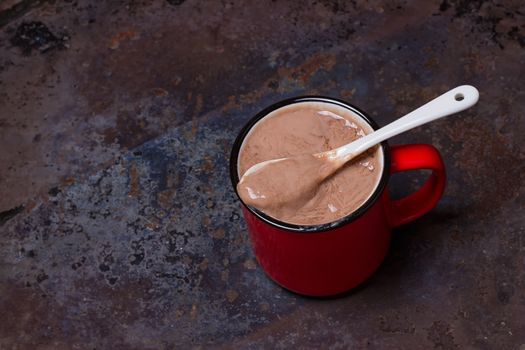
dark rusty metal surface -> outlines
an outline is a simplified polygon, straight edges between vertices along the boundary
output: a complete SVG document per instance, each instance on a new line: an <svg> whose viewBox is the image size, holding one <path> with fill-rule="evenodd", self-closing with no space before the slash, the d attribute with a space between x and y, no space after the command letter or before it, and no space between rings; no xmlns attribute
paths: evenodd
<svg viewBox="0 0 525 350"><path fill-rule="evenodd" d="M0 1L0 278L0 349L144 349L210 347L228 348L525 349L525 98L523 90L525 54L525 8L522 1L366 1L256 1L250 3L223 1ZM390 143L431 142L441 150L448 168L448 188L438 207L429 215L396 231L389 256L378 272L365 286L346 296L325 300L308 299L288 293L268 280L254 260L228 177L228 156L235 135L254 112L279 99L300 94L320 94L343 98L367 110L382 125L461 82L478 86L482 96L476 108L398 137ZM421 179L393 178L398 193L412 191Z"/></svg>

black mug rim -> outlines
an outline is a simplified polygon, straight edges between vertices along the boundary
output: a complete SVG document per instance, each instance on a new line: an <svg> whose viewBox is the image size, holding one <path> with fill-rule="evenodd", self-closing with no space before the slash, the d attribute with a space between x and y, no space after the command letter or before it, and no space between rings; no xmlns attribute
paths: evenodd
<svg viewBox="0 0 525 350"><path fill-rule="evenodd" d="M239 200L245 208L260 219L269 224L278 228L294 232L303 233L314 233L336 229L356 220L371 208L380 198L388 183L390 172L390 150L386 141L380 143L383 153L383 167L381 176L377 187L367 201L356 210L350 214L338 220L328 223L316 225L300 225L283 222L272 217L255 208L249 206L244 203L237 192L237 185L240 179L239 178L237 166L240 149L246 136L253 126L260 120L272 112L282 107L297 103L306 102L321 102L334 104L344 108L348 109L359 116L375 130L379 128L376 122L362 110L355 106L343 100L331 97L312 95L306 95L289 98L275 103L267 107L259 112L246 123L239 133L233 145L230 157L230 177L234 191Z"/></svg>

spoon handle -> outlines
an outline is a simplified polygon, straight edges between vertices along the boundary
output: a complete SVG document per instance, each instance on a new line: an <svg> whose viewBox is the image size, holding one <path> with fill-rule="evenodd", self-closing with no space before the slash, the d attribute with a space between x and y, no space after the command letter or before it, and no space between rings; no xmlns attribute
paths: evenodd
<svg viewBox="0 0 525 350"><path fill-rule="evenodd" d="M342 157L345 161L363 152L367 149L385 140L411 129L435 120L464 110L472 106L478 101L479 93L475 87L468 85L462 85L451 90L430 101L424 105L376 131L365 136L349 144L336 149L336 157Z"/></svg>

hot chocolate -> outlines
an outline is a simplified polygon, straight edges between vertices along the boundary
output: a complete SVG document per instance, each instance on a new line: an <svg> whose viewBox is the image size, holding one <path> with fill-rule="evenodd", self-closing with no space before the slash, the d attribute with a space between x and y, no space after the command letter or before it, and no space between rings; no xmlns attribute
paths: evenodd
<svg viewBox="0 0 525 350"><path fill-rule="evenodd" d="M306 177L322 176L323 170L315 165L317 161L310 155L336 148L372 132L372 128L356 114L348 109L332 103L314 102L299 102L281 108L272 112L255 124L246 137L241 147L238 165L240 178L252 165L268 160L298 156L304 157L295 159L311 162L312 170L299 174L294 174L297 168L290 164L273 163L282 175L307 181ZM382 170L382 151L380 147L375 147L345 165L334 174L322 178L318 186L296 196L291 197L281 189L264 193L255 193L252 187L241 182L237 187L240 196L246 204L256 207L275 219L296 225L315 225L333 222L350 214L360 207L371 195L377 187ZM272 179L252 177L249 181L267 182L271 184ZM283 202L280 198L286 196L294 201Z"/></svg>

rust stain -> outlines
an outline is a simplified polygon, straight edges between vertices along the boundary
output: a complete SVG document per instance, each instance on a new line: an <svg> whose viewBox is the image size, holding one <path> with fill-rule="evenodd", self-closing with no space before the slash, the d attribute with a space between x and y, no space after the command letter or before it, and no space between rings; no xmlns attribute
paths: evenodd
<svg viewBox="0 0 525 350"><path fill-rule="evenodd" d="M221 109L222 112L225 112L236 109L240 109L241 107L241 105L240 104L236 102L236 97L237 96L232 95L228 96L228 101Z"/></svg>
<svg viewBox="0 0 525 350"><path fill-rule="evenodd" d="M256 89L252 92L245 94L243 94L238 97L238 101L240 105L246 104L250 104L255 102L258 100L268 92L267 84L263 84L261 88L260 89Z"/></svg>
<svg viewBox="0 0 525 350"><path fill-rule="evenodd" d="M309 308L300 308L291 311L284 315L280 316L272 322L265 325L255 330L243 338L240 338L229 344L232 348L239 349L245 348L257 341L265 338L269 336L279 336L284 329L289 329L288 325L295 324L300 324L304 320L308 318L310 310ZM259 306L263 312L270 310L270 304L263 302Z"/></svg>
<svg viewBox="0 0 525 350"><path fill-rule="evenodd" d="M226 282L228 281L229 277L229 271L230 270L226 269L225 270L221 272L221 281Z"/></svg>
<svg viewBox="0 0 525 350"><path fill-rule="evenodd" d="M130 186L129 196L137 198L140 194L140 187L138 170L137 166L135 162L134 161L131 165L129 174L130 180L129 182Z"/></svg>
<svg viewBox="0 0 525 350"><path fill-rule="evenodd" d="M152 91L155 96L160 97L165 97L165 96L169 95L169 92L166 90L162 88L154 88Z"/></svg>
<svg viewBox="0 0 525 350"><path fill-rule="evenodd" d="M197 305L193 304L191 309L190 314L191 319L195 319L196 318L198 314L198 310Z"/></svg>
<svg viewBox="0 0 525 350"><path fill-rule="evenodd" d="M477 75L485 73L488 68L487 60L481 57L477 54L473 52L469 52L462 60L465 64L463 66L467 75Z"/></svg>
<svg viewBox="0 0 525 350"><path fill-rule="evenodd" d="M331 53L319 53L314 55L300 65L291 69L282 67L278 69L278 75L292 80L298 80L305 84L309 81L311 77L321 70L325 70L328 71L332 69L336 63L336 58L335 54Z"/></svg>
<svg viewBox="0 0 525 350"><path fill-rule="evenodd" d="M254 260L252 259L248 259L244 262L243 266L247 269L252 270L256 269L257 266Z"/></svg>
<svg viewBox="0 0 525 350"><path fill-rule="evenodd" d="M265 312L269 310L270 308L270 306L268 302L262 302L259 306L260 310L263 312Z"/></svg>
<svg viewBox="0 0 525 350"><path fill-rule="evenodd" d="M192 126L191 133L192 137L195 137L198 128L199 122L198 117L201 111L202 111L203 103L203 99L202 94L198 94L196 98L196 100L194 112L192 116Z"/></svg>
<svg viewBox="0 0 525 350"><path fill-rule="evenodd" d="M163 191L161 191L157 193L157 201L162 208L167 210L171 208L175 194L173 190L169 189Z"/></svg>
<svg viewBox="0 0 525 350"><path fill-rule="evenodd" d="M354 95L356 91L356 88L351 89L353 90L346 90L346 89L341 91L341 95L343 99L347 100L351 100L351 99Z"/></svg>
<svg viewBox="0 0 525 350"><path fill-rule="evenodd" d="M202 271L206 271L208 269L209 261L207 258L204 258L199 264L199 266L198 264L200 270Z"/></svg>
<svg viewBox="0 0 525 350"><path fill-rule="evenodd" d="M225 230L222 228L220 228L213 232L211 232L211 236L214 238L219 239L223 239L225 236Z"/></svg>
<svg viewBox="0 0 525 350"><path fill-rule="evenodd" d="M191 265L193 260L192 259L190 256L186 255L184 255L182 261L183 259L183 262L187 265Z"/></svg>
<svg viewBox="0 0 525 350"><path fill-rule="evenodd" d="M191 118L191 129L189 132L185 132L184 137L189 140L194 139L197 133L198 128L199 124L199 120L198 118L203 106L203 99L202 94L198 94L195 99L195 104ZM193 95L193 92L189 92L187 96L188 103L190 103L192 99Z"/></svg>
<svg viewBox="0 0 525 350"><path fill-rule="evenodd" d="M266 337L279 335L283 329L288 329L290 324L296 324L307 318L308 312L308 307L291 311L285 315L283 315L263 327L256 329L244 338L238 340L230 344L226 347L221 347L221 349L238 348L245 348L257 341ZM264 301L259 307L265 311L270 310L270 305Z"/></svg>
<svg viewBox="0 0 525 350"><path fill-rule="evenodd" d="M202 163L201 169L204 173L211 174L214 169L214 163L211 157L209 156L205 156Z"/></svg>
<svg viewBox="0 0 525 350"><path fill-rule="evenodd" d="M321 70L329 71L336 65L336 55L332 53L321 53L314 55L298 66L297 67L289 68L282 67L277 69L277 77L271 77L265 81L263 83L259 89L255 89L251 92L246 94L242 94L237 97L232 95L228 97L228 101L221 109L222 112L226 112L232 110L242 108L242 105L255 102L271 91L275 91L271 87L278 81L282 79L286 79L299 81L303 84L307 84L310 79L318 72Z"/></svg>
<svg viewBox="0 0 525 350"><path fill-rule="evenodd" d="M62 179L61 183L67 186L69 186L73 184L74 182L75 184L75 178L70 176L67 176Z"/></svg>
<svg viewBox="0 0 525 350"><path fill-rule="evenodd" d="M377 23L377 25L367 31L365 35L355 35L353 38L353 45L369 45L378 41L383 40L395 33L412 30L414 28L419 26L430 18L435 11L435 7L431 6L421 6L419 2L418 3L410 4L404 7L403 11L394 12L390 12L388 16L381 16L382 20ZM381 13L381 7L378 8L378 13Z"/></svg>
<svg viewBox="0 0 525 350"><path fill-rule="evenodd" d="M236 246L240 246L244 244L245 240L245 236L243 235L237 235L233 242L234 245Z"/></svg>
<svg viewBox="0 0 525 350"><path fill-rule="evenodd" d="M108 47L113 50L117 49L123 41L135 40L139 38L139 34L136 30L132 29L130 29L118 33L112 37L110 39Z"/></svg>
<svg viewBox="0 0 525 350"><path fill-rule="evenodd" d="M158 218L154 217L151 217L147 219L146 227L152 231L158 229L160 226L160 221Z"/></svg>
<svg viewBox="0 0 525 350"><path fill-rule="evenodd" d="M205 216L204 217L202 220L202 223L204 227L208 227L210 225L211 221L211 219L209 217Z"/></svg>
<svg viewBox="0 0 525 350"><path fill-rule="evenodd" d="M184 179L185 174L179 171L176 175L174 174L169 173L167 176L166 181L166 185L168 189L175 189L180 186ZM175 197L175 193L173 193L173 197Z"/></svg>
<svg viewBox="0 0 525 350"><path fill-rule="evenodd" d="M211 185L207 184L201 184L200 187L201 192L205 194L212 195L214 193L214 189Z"/></svg>
<svg viewBox="0 0 525 350"><path fill-rule="evenodd" d="M147 296L147 291L153 288L151 280L143 278L135 280L131 280L126 277L119 279L115 285L111 286L99 283L95 280L87 280L74 283L76 288L92 295L98 295L106 300L112 300L108 307L108 312L120 322L129 323L141 317L151 317L153 311L139 306L141 300L147 301L152 297Z"/></svg>
<svg viewBox="0 0 525 350"><path fill-rule="evenodd" d="M394 89L390 92L388 97L393 105L396 106L396 112L400 115L406 114L413 108L409 107L412 105L416 105L418 101L422 101L429 100L436 97L438 94L434 91L434 87L431 88L427 87L419 87L411 89Z"/></svg>
<svg viewBox="0 0 525 350"><path fill-rule="evenodd" d="M11 283L1 283L0 288L2 296L2 311L3 317L7 317L9 322L0 322L0 331L3 336L1 348L19 348L21 339L18 335L20 329L47 329L60 330L60 320L66 318L67 312L61 305L49 298L43 298L42 295L31 288L13 282ZM60 331L55 334L54 344L63 344L62 341L68 337L65 333ZM46 340L42 345L46 345Z"/></svg>
<svg viewBox="0 0 525 350"><path fill-rule="evenodd" d="M229 302L232 303L238 298L239 294L237 291L231 289L226 291L226 297Z"/></svg>
<svg viewBox="0 0 525 350"><path fill-rule="evenodd" d="M29 200L25 205L25 212L28 213L30 212L36 207L37 203L35 200Z"/></svg>
<svg viewBox="0 0 525 350"><path fill-rule="evenodd" d="M431 57L424 63L425 68L430 69L438 68L439 66L439 61L437 57Z"/></svg>
<svg viewBox="0 0 525 350"><path fill-rule="evenodd" d="M107 144L117 143L124 148L129 149L141 144L146 141L158 135L161 130L149 130L151 129L148 122L144 117L140 117L130 111L123 110L118 112L117 116L116 125L114 128L108 128L103 131L104 143Z"/></svg>

